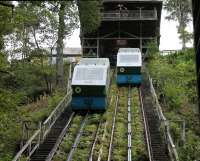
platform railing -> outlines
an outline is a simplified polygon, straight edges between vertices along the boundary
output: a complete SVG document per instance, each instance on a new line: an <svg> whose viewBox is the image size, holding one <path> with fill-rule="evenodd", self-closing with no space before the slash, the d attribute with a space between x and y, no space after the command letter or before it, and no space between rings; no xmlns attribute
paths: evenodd
<svg viewBox="0 0 200 161"><path fill-rule="evenodd" d="M105 11L101 13L102 19L103 20L157 20L157 14L156 10L124 10L120 11Z"/></svg>
<svg viewBox="0 0 200 161"><path fill-rule="evenodd" d="M35 132L25 144L16 155L12 161L28 161L32 155L37 149L44 140L46 137L48 133L54 124L55 122L62 113L68 106L71 101L71 97L72 91L69 91L65 96L59 103L56 107L51 113L47 119L42 123L40 123L38 128Z"/></svg>
<svg viewBox="0 0 200 161"><path fill-rule="evenodd" d="M156 110L161 124L161 127L164 127L162 128L161 129L164 134L165 140L167 145L168 151L172 161L179 161L179 159L176 147L173 141L172 137L170 133L169 122L164 115L162 111L162 109L159 103L154 87L152 81L152 77L151 79L149 75L148 74L148 78L150 83L150 87L151 93L153 97L154 102L156 106Z"/></svg>

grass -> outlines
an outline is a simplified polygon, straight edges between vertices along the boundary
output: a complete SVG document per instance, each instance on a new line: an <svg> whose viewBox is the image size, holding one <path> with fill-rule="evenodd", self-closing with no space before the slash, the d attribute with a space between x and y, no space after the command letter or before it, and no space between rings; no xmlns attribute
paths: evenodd
<svg viewBox="0 0 200 161"><path fill-rule="evenodd" d="M115 161L119 161L126 160L127 158L127 146L128 142L127 137L127 117L128 113L127 108L127 103L128 97L127 99L128 93L128 92L127 88L123 87L121 88L120 89L118 109L116 117L116 121L113 146L113 158Z"/></svg>
<svg viewBox="0 0 200 161"><path fill-rule="evenodd" d="M95 133L98 127L97 127L99 122L101 118L101 114L93 114L91 115L90 115L87 121L87 123L84 129L84 131L79 144L76 151L75 150L74 156L72 160L77 161L83 161L88 160L89 152L90 152L90 148L93 142L95 135Z"/></svg>
<svg viewBox="0 0 200 161"><path fill-rule="evenodd" d="M19 108L19 111L21 115L23 120L28 120L37 123L41 121L44 121L63 98L64 97L64 93L60 91L56 91L52 96L47 96L41 97L41 99L36 102L29 104Z"/></svg>
<svg viewBox="0 0 200 161"><path fill-rule="evenodd" d="M114 94L115 92L116 94L116 85L113 83L111 86L110 90L109 103L108 109L106 111L103 116L103 120L102 125L99 136L97 142L96 146L95 147L94 155L93 159L96 161L100 153L100 149L102 149L102 156L101 154L102 160L107 160L109 146L111 133L112 125L113 112L114 112L116 98Z"/></svg>
<svg viewBox="0 0 200 161"><path fill-rule="evenodd" d="M15 154L17 153L22 135L22 122L25 121L30 121L31 123L29 127L34 129L38 128L38 123L41 121L45 120L51 112L56 106L63 97L64 94L61 92L56 92L51 96L47 96L42 98L36 102L22 106L19 107L14 111L0 113L0 159L1 161L5 161L12 160ZM30 137L35 131L36 130L34 130L29 130Z"/></svg>
<svg viewBox="0 0 200 161"><path fill-rule="evenodd" d="M84 128L80 141L76 150L74 153L72 160L75 161L84 161L88 160L90 149L91 148L100 119L102 119L102 124L101 124L99 133L95 147L93 155L93 160L98 160L99 155L101 155L101 161L107 161L110 141L112 128L112 124L115 107L116 103L117 87L114 82L110 89L109 104L108 108L103 115L97 114L90 114L88 118L87 122ZM120 88L119 105L116 117L116 123L115 127L113 144L112 159L115 161L123 161L127 160L127 128L127 118L128 112L127 108L128 92L128 88L124 87ZM131 109L133 122L132 125L132 129L133 133L132 138L132 157L134 161L143 161L147 160L147 156L146 147L144 139L144 130L143 125L142 118L139 106L139 98L137 89L132 89L132 105ZM56 161L62 161L66 160L68 154L74 141L81 124L82 116L77 115L73 120L69 131L66 136L53 160Z"/></svg>
<svg viewBox="0 0 200 161"><path fill-rule="evenodd" d="M131 108L132 116L132 129L133 133L132 138L132 155L133 161L144 161L148 160L146 148L144 137L144 129L143 125L142 116L140 108L139 99L139 94L136 88L135 87L132 91L132 110Z"/></svg>
<svg viewBox="0 0 200 161"><path fill-rule="evenodd" d="M73 118L72 123L67 134L61 144L59 149L53 159L53 161L65 161L66 159L66 157L70 151L72 146L75 139L76 134L77 134L80 127L81 121L83 118L83 116L79 115L77 115Z"/></svg>

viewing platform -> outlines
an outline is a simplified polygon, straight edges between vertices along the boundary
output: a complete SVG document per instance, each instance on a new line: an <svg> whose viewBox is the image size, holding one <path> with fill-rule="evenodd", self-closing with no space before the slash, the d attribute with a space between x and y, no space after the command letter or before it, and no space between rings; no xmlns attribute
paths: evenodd
<svg viewBox="0 0 200 161"><path fill-rule="evenodd" d="M103 21L125 21L142 20L157 20L158 18L156 9L152 10L131 10L115 11L106 11L102 13L101 12L102 20Z"/></svg>

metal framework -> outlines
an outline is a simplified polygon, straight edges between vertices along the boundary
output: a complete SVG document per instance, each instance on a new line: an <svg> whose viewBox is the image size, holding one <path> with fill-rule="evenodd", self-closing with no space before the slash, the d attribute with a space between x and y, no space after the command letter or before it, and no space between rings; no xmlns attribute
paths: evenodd
<svg viewBox="0 0 200 161"><path fill-rule="evenodd" d="M199 111L199 118L200 116L200 1L198 0L192 0L193 6L193 14L194 30L195 45L196 55L196 63L197 77L198 95Z"/></svg>
<svg viewBox="0 0 200 161"><path fill-rule="evenodd" d="M145 53L147 48L147 43L152 40L156 40L159 46L160 34L160 22L162 6L162 0L104 0L101 9L101 24L99 28L95 32L87 34L81 33L81 40L83 55L85 57L106 57L110 58L111 63L115 61L117 52L120 47L129 47L140 48L143 53Z"/></svg>

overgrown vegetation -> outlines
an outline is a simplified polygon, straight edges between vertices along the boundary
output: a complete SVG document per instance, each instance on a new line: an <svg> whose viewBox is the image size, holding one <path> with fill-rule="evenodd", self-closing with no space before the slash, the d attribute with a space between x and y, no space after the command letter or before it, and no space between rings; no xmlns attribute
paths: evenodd
<svg viewBox="0 0 200 161"><path fill-rule="evenodd" d="M103 115L99 114L90 114L87 121L85 126L77 148L74 153L72 160L77 161L83 161L88 160L90 149L92 145L99 122L101 121L100 131L97 136L97 141L95 145L93 156L93 160L97 160L101 157L101 160L108 160L108 155L111 136L112 126L115 108L116 106L116 98L118 90L114 80L112 84L110 89L109 104L108 108ZM128 87L120 87L119 90L119 99L115 125L112 153L112 160L118 161L127 160L127 153L128 137L127 139L128 126L127 121L128 123L128 107L127 103L128 99ZM132 123L132 157L134 161L143 161L147 160L146 147L144 139L144 130L140 108L138 91L135 87L132 91L132 98L131 112L133 120ZM72 122L71 126L64 139L60 146L59 150L54 158L54 161L65 161L70 151L78 131L79 131L81 122L83 119L83 115L76 115Z"/></svg>
<svg viewBox="0 0 200 161"><path fill-rule="evenodd" d="M29 104L21 106L17 106L19 105L14 101L17 96L8 92L6 96L4 91L3 95L0 91L1 110L0 111L0 127L1 125L0 132L0 159L1 161L5 161L12 160L13 156L17 150L18 150L22 134L21 131L22 127L22 122L25 121L30 121L31 125L31 127L37 128L40 121L41 121L45 120L53 109L63 97L63 92L57 92L53 94L51 95L53 96L44 96L39 100L36 102ZM8 110L3 110L4 108L5 107L11 108ZM30 135L33 132L35 131L30 131ZM3 104L6 102L5 106Z"/></svg>
<svg viewBox="0 0 200 161"><path fill-rule="evenodd" d="M11 159L18 149L19 147L21 136L21 126L23 121L31 121L34 127L37 127L39 122L47 118L50 112L55 108L58 103L63 97L66 90L57 90L55 87L55 66L49 65L45 58L42 64L41 64L40 60L32 58L31 62L24 60L13 60L9 62L5 54L0 54L0 113L0 160L4 161L11 160ZM65 72L67 78L68 72L68 64L66 64Z"/></svg>
<svg viewBox="0 0 200 161"><path fill-rule="evenodd" d="M83 134L80 140L79 147L78 145L76 152L75 150L74 156L72 160L75 161L83 161L88 160L88 157L90 153L90 149L92 145L93 141L95 137L95 133L98 127L98 125L101 120L102 115L100 114L91 114L88 119L85 127L84 130Z"/></svg>
<svg viewBox="0 0 200 161"><path fill-rule="evenodd" d="M100 9L100 5L102 5L102 0L97 0L89 1L88 0L86 4L84 0L80 0L78 3L79 8L79 12L81 27L83 32L86 33L91 33L95 31L100 25L101 21Z"/></svg>
<svg viewBox="0 0 200 161"><path fill-rule="evenodd" d="M116 117L116 121L114 134L113 147L113 160L118 161L126 160L127 158L127 153L128 147L127 149L128 141L127 137L128 129L127 131L128 125L127 127L128 119L128 109L127 105L128 95L128 90L126 87L122 87L118 90L120 90L119 95L119 101L117 113Z"/></svg>
<svg viewBox="0 0 200 161"><path fill-rule="evenodd" d="M140 111L139 95L138 91L136 88L132 90L132 108L131 110L133 122L132 120L132 129L133 133L132 138L132 155L133 161L144 161L148 160L144 135L144 128L143 123L141 109Z"/></svg>
<svg viewBox="0 0 200 161"><path fill-rule="evenodd" d="M31 127L37 127L39 122L45 120L53 109L63 97L66 92L66 88L58 89L56 85L56 66L49 63L49 59L48 56L52 54L52 51L58 38L58 28L59 24L58 15L60 7L60 2L34 1L18 1L13 6L11 1L2 1L0 4L0 71L0 160L5 161L12 160L14 154L18 151L21 137L21 126L23 121L31 121ZM72 34L73 29L77 27L78 15L75 3L71 2L65 2L66 9L64 20L66 21L62 37ZM64 71L64 87L67 87L68 69L68 63L65 63L62 67Z"/></svg>
<svg viewBox="0 0 200 161"><path fill-rule="evenodd" d="M65 161L67 157L67 156L69 153L74 142L77 132L78 133L81 123L82 118L83 120L83 116L79 115L77 115L73 118L72 123L69 129L67 134L61 144L59 149L53 159L53 161Z"/></svg>
<svg viewBox="0 0 200 161"><path fill-rule="evenodd" d="M154 55L148 60L148 64L147 66L153 79L154 86L166 116L170 121L170 125L172 134L176 144L178 148L180 159L183 161L188 160L186 161L199 160L200 158L200 144L199 121L197 115L197 103L196 80L195 55L193 49L189 49L185 51L175 52L168 55L161 55L157 52L153 53L150 53ZM182 121L186 121L186 137L184 138L182 134Z"/></svg>

